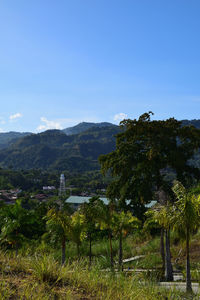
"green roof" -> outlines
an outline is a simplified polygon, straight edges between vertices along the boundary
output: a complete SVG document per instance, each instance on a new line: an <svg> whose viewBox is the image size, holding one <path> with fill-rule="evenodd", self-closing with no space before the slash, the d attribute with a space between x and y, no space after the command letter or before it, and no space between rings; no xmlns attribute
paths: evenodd
<svg viewBox="0 0 200 300"><path fill-rule="evenodd" d="M71 196L64 202L74 204L79 204L79 205L86 202L87 204L89 201L89 199L93 198L91 197L75 196ZM100 197L101 200L106 204L110 203L109 202L107 198Z"/></svg>
<svg viewBox="0 0 200 300"><path fill-rule="evenodd" d="M88 200L92 198L92 197L76 196L71 196L64 202L74 204L81 205L81 204L86 202L87 203L90 201ZM152 201L148 204L145 205L145 207L149 208L156 204L156 201L154 200ZM109 201L106 197L100 197L100 198L106 205L110 202Z"/></svg>
<svg viewBox="0 0 200 300"><path fill-rule="evenodd" d="M150 203L146 204L145 203L145 207L150 208L156 204L158 202L156 200L152 200Z"/></svg>

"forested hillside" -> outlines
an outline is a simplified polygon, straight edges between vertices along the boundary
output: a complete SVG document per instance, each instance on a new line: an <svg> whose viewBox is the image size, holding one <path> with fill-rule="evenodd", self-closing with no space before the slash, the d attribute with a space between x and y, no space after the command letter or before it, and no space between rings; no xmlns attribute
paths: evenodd
<svg viewBox="0 0 200 300"><path fill-rule="evenodd" d="M10 146L0 151L0 163L1 167L12 167L15 169L26 169L39 168L53 170L58 170L77 171L82 172L92 170L99 169L98 155L108 153L115 148L115 140L114 135L119 132L119 127L115 126L110 126L108 127L95 127L76 135L67 135L63 132L59 130L49 130L43 133L30 135L18 140Z"/></svg>
<svg viewBox="0 0 200 300"><path fill-rule="evenodd" d="M115 136L120 130L119 126L114 125L110 123L89 123L83 122L73 127L62 130L50 130L37 134L12 132L0 134L0 167L6 168L11 167L15 169L29 169L36 168L37 169L64 171L75 172L82 172L100 169L99 168L98 157L99 155L109 153L115 149ZM183 120L183 125L193 125L198 128L200 128L200 120ZM200 159L199 153L192 162L197 166L200 167Z"/></svg>
<svg viewBox="0 0 200 300"><path fill-rule="evenodd" d="M117 128L117 125L112 125L114 124L106 122L96 123L86 122L82 122L72 127L66 128L61 131L68 135L72 135L81 133L95 127L97 128L108 127L112 126ZM12 131L10 132L1 132L0 135L0 149L5 148L13 144L19 139L29 135L34 134L30 132L25 132L21 133L21 132Z"/></svg>
<svg viewBox="0 0 200 300"><path fill-rule="evenodd" d="M114 126L113 124L106 122L96 123L86 122L82 122L78 124L78 125L64 129L63 130L64 133L68 135L78 134L87 130L91 128L95 128L94 127L98 128Z"/></svg>
<svg viewBox="0 0 200 300"><path fill-rule="evenodd" d="M19 139L31 134L30 132L23 132L25 133L15 132L11 131L11 132L0 133L0 149L5 148L12 144L13 143L14 143Z"/></svg>

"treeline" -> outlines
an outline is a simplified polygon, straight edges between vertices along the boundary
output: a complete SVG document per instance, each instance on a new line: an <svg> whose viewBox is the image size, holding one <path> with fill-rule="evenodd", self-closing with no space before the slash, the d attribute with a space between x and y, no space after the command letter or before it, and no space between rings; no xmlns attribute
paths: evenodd
<svg viewBox="0 0 200 300"><path fill-rule="evenodd" d="M12 169L4 169L0 168L0 190L4 190L15 189L17 188L27 192L32 192L40 190L42 190L43 186L45 186L50 185L58 187L59 185L59 175L61 175L57 172L46 172L42 170L38 170L34 169L30 170L24 170L16 171Z"/></svg>
<svg viewBox="0 0 200 300"><path fill-rule="evenodd" d="M112 269L114 266L114 259L112 247L112 237L119 238L119 267L122 268L123 252L122 241L124 236L133 230L141 227L141 222L128 211L120 211L117 207L117 202L107 205L97 197L92 197L89 202L82 204L78 211L73 211L71 207L60 199L56 199L45 203L33 203L29 209L23 208L21 200L17 200L14 205L6 205L1 202L0 217L0 239L1 247L14 250L18 255L18 250L25 244L32 243L37 241L37 245L43 241L56 248L60 245L62 252L62 264L64 264L67 250L66 244L70 241L74 242L77 247L77 256L80 257L80 247L83 240L88 240L89 244L89 263L92 264L92 241L96 240L100 237L107 236L109 240L110 254L110 264Z"/></svg>
<svg viewBox="0 0 200 300"><path fill-rule="evenodd" d="M40 169L22 170L17 171L12 169L4 169L0 168L0 190L21 189L27 195L33 193L42 192L44 186L55 186L56 189L55 192L58 196L58 190L60 182L60 171L45 171ZM73 195L78 195L84 192L89 193L103 194L107 186L111 180L111 176L103 177L100 171L93 171L82 173L72 172L72 173L64 171L64 173L66 180L66 187L70 189Z"/></svg>

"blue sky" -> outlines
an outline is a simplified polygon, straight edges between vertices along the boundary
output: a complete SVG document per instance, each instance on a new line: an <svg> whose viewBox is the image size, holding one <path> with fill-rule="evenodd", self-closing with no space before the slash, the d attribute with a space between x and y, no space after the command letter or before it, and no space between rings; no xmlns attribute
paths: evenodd
<svg viewBox="0 0 200 300"><path fill-rule="evenodd" d="M29 131L36 132L51 128L63 128L71 126L83 121L99 122L104 121L118 123L122 117L136 118L141 114L150 110L154 112L156 119L165 119L172 116L178 119L190 119L199 118L200 100L200 41L199 33L200 25L200 0L194 0L91 0L36 0L32 1L22 0L1 0L0 6L0 131Z"/></svg>

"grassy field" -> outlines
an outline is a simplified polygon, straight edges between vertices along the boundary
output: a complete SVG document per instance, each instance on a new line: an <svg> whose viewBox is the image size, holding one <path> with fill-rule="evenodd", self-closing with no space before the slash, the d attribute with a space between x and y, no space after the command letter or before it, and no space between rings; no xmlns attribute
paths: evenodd
<svg viewBox="0 0 200 300"><path fill-rule="evenodd" d="M106 240L95 241L93 248L93 264L90 270L88 267L88 247L87 243L83 243L82 248L82 257L78 261L75 244L69 243L67 246L67 263L61 268L60 261L60 249L55 249L44 243L30 247L23 247L20 251L16 258L14 251L0 251L0 299L39 299L83 299L105 299L110 300L125 299L129 300L134 299L190 299L183 293L176 291L169 291L157 286L156 277L150 276L148 272L137 274L133 272L129 275L123 273L113 272L109 271L109 252L108 241ZM151 269L153 268L158 270L161 265L161 261L159 253L159 237L152 238L148 236L138 236L138 234L127 237L124 241L124 259L136 255L145 255L140 260L125 265L125 267ZM200 282L200 277L199 268L200 254L198 250L200 245L199 232L192 238L191 248L192 274L193 280ZM172 235L171 246L172 244L172 260L174 263L178 256L178 268L184 269L185 259L184 245L177 241L176 235ZM117 259L118 241L113 241L113 248L115 256L115 262ZM197 295L194 299L199 299Z"/></svg>
<svg viewBox="0 0 200 300"><path fill-rule="evenodd" d="M102 271L97 267L88 270L86 260L75 261L62 267L54 260L52 256L29 256L25 257L20 256L16 257L11 254L0 252L0 267L1 271L0 276L0 299L75 299L103 299L107 300L126 299L182 299L183 294L176 292L170 292L157 287L155 283L135 275L127 276L121 273L115 273Z"/></svg>

